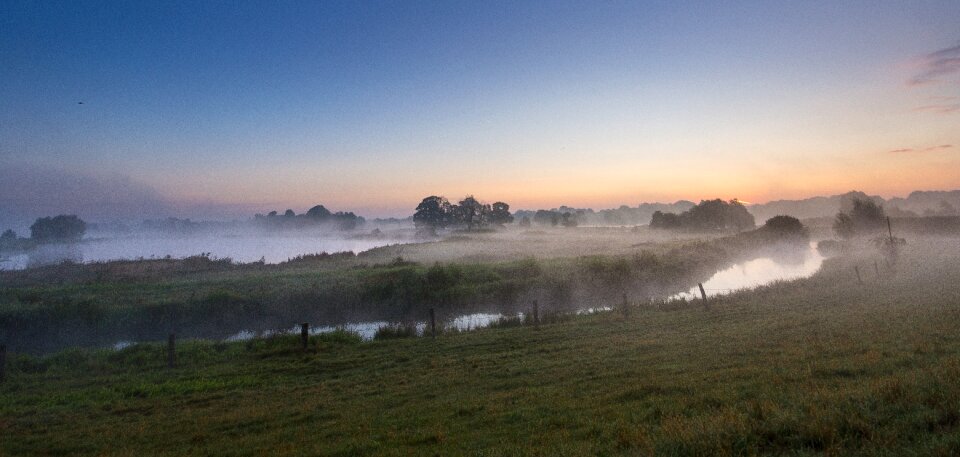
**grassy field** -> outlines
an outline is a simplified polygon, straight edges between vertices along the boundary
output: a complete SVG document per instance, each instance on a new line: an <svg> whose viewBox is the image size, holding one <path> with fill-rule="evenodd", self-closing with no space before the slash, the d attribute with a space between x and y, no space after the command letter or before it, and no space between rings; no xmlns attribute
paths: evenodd
<svg viewBox="0 0 960 457"><path fill-rule="evenodd" d="M816 276L711 300L709 311L696 302L663 307L637 306L626 316L619 311L575 318L536 329L527 326L364 343L344 333L313 338L308 352L300 351L296 338L282 337L230 344L203 342L181 343L177 369L167 370L161 345L139 345L119 351L74 350L40 358L18 355L9 362L7 381L0 386L0 454L119 455L736 455L960 455L960 244L955 240L912 240L893 271L871 250L828 260ZM859 265L865 284L858 283L852 266ZM880 277L872 268L879 259Z"/></svg>

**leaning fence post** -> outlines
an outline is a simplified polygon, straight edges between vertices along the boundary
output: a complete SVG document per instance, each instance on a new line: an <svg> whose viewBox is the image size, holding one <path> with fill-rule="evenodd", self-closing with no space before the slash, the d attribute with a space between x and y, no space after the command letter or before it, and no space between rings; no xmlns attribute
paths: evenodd
<svg viewBox="0 0 960 457"><path fill-rule="evenodd" d="M539 312L538 303L535 299L533 302L533 317L534 325L536 329L539 329L540 320L539 317Z"/></svg>
<svg viewBox="0 0 960 457"><path fill-rule="evenodd" d="M0 383L4 382L5 378L6 356L6 345L0 345Z"/></svg>
<svg viewBox="0 0 960 457"><path fill-rule="evenodd" d="M431 337L434 338L436 337L436 328L435 309L430 307L429 311L430 317Z"/></svg>
<svg viewBox="0 0 960 457"><path fill-rule="evenodd" d="M862 285L863 283L859 270L858 266L854 266L854 267L858 281L858 283Z"/></svg>
<svg viewBox="0 0 960 457"><path fill-rule="evenodd" d="M888 227L888 231L889 239L892 246L893 244L892 228L891 226L890 217L888 216L887 215L886 220Z"/></svg>
<svg viewBox="0 0 960 457"><path fill-rule="evenodd" d="M175 342L175 334L171 333L168 338L167 353L167 362L168 368L174 368L176 363Z"/></svg>
<svg viewBox="0 0 960 457"><path fill-rule="evenodd" d="M703 283L698 283L698 286L700 291L704 306L706 308L708 307L707 294L706 296L705 290L702 284Z"/></svg>
<svg viewBox="0 0 960 457"><path fill-rule="evenodd" d="M303 350L307 350L309 342L309 323L305 322L301 324L301 341Z"/></svg>

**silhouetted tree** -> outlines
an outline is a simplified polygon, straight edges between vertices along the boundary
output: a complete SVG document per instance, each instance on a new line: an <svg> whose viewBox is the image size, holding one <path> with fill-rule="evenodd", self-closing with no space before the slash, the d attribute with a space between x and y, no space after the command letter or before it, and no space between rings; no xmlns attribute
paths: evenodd
<svg viewBox="0 0 960 457"><path fill-rule="evenodd" d="M18 242L16 233L13 230L9 229L0 234L0 250L10 249L12 250L17 248Z"/></svg>
<svg viewBox="0 0 960 457"><path fill-rule="evenodd" d="M444 227L449 223L451 216L451 205L445 198L438 196L430 196L423 199L416 209L413 218L415 225L422 228L425 227L435 229Z"/></svg>
<svg viewBox="0 0 960 457"><path fill-rule="evenodd" d="M674 213L665 213L658 210L653 213L650 225L651 228L660 229L675 229L680 228L680 216Z"/></svg>
<svg viewBox="0 0 960 457"><path fill-rule="evenodd" d="M557 211L537 210L533 217L533 222L539 225L546 225L557 226L560 222L560 215Z"/></svg>
<svg viewBox="0 0 960 457"><path fill-rule="evenodd" d="M468 230L472 230L474 226L479 226L483 224L489 208L482 204L472 196L468 196L460 201L454 212L457 223L466 226Z"/></svg>
<svg viewBox="0 0 960 457"><path fill-rule="evenodd" d="M579 224L575 213L565 212L560 215L560 224L565 227L575 227Z"/></svg>
<svg viewBox="0 0 960 457"><path fill-rule="evenodd" d="M284 217L286 217L291 218L296 216L295 212L291 209L287 209L284 213Z"/></svg>
<svg viewBox="0 0 960 457"><path fill-rule="evenodd" d="M512 223L514 219L509 210L509 204L502 202L494 202L488 216L488 222L492 224L502 225Z"/></svg>
<svg viewBox="0 0 960 457"><path fill-rule="evenodd" d="M59 215L52 218L50 217L39 218L30 226L32 240L39 242L60 241L68 242L79 241L82 237L86 230L86 223L75 215Z"/></svg>
<svg viewBox="0 0 960 457"><path fill-rule="evenodd" d="M330 211L326 209L323 205L317 205L307 210L306 216L313 219L317 219L324 220L329 219L332 215Z"/></svg>
<svg viewBox="0 0 960 457"><path fill-rule="evenodd" d="M834 221L833 228L835 233L842 238L850 238L862 234L876 231L880 229L884 226L886 217L883 207L871 200L857 198L852 201L852 207L848 213L842 211L838 213Z"/></svg>

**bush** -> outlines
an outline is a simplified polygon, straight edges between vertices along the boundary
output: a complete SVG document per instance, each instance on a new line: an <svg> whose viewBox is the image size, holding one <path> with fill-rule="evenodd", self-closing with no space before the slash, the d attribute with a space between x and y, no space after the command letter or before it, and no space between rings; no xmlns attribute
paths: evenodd
<svg viewBox="0 0 960 457"><path fill-rule="evenodd" d="M808 233L804 226L797 218L785 215L779 215L767 220L762 229L767 232L781 238L799 238L808 239Z"/></svg>
<svg viewBox="0 0 960 457"><path fill-rule="evenodd" d="M374 340L381 340L405 338L409 338L418 336L417 327L413 324L391 324L378 328L374 336Z"/></svg>

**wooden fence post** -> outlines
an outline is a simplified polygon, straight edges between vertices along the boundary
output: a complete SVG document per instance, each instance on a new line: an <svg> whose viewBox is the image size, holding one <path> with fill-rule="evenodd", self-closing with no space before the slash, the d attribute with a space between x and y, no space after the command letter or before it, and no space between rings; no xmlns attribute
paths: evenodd
<svg viewBox="0 0 960 457"><path fill-rule="evenodd" d="M301 338L302 348L305 352L307 350L309 342L309 328L310 324L305 322L301 324Z"/></svg>
<svg viewBox="0 0 960 457"><path fill-rule="evenodd" d="M435 309L430 307L429 311L430 317L431 337L435 339L436 335L436 328Z"/></svg>
<svg viewBox="0 0 960 457"><path fill-rule="evenodd" d="M622 311L625 318L629 316L629 304L626 293L624 293L623 296L623 307Z"/></svg>
<svg viewBox="0 0 960 457"><path fill-rule="evenodd" d="M0 383L4 382L5 378L6 358L6 345L0 345Z"/></svg>
<svg viewBox="0 0 960 457"><path fill-rule="evenodd" d="M878 280L880 279L880 274L878 265L877 261L874 261L875 272Z"/></svg>
<svg viewBox="0 0 960 457"><path fill-rule="evenodd" d="M167 362L168 368L174 368L176 364L175 341L175 334L171 333L168 338L167 353Z"/></svg>
<svg viewBox="0 0 960 457"><path fill-rule="evenodd" d="M705 308L708 308L708 302L704 287L703 287L702 283L698 283L698 286L701 293L701 295L703 302Z"/></svg>
<svg viewBox="0 0 960 457"><path fill-rule="evenodd" d="M854 266L854 267L858 281L858 283L862 285L863 283L859 270L858 266Z"/></svg>
<svg viewBox="0 0 960 457"><path fill-rule="evenodd" d="M890 218L888 215L886 218L887 226L888 224L888 229L889 239L891 243L892 246L893 244L892 230Z"/></svg>
<svg viewBox="0 0 960 457"><path fill-rule="evenodd" d="M539 317L539 311L538 304L537 300L533 300L533 315L534 325L536 329L539 329L540 320Z"/></svg>

